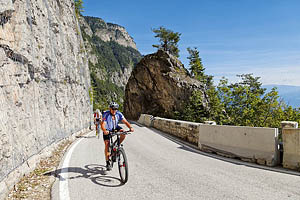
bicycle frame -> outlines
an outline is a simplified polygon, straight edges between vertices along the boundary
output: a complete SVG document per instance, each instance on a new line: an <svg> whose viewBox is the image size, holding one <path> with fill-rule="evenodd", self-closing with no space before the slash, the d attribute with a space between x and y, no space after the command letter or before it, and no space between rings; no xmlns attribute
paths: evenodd
<svg viewBox="0 0 300 200"><path fill-rule="evenodd" d="M127 135L131 133L130 131L116 132L109 131L111 132L109 132L110 136L110 142L109 149L110 147L109 151L110 155L109 158L111 159L114 152L117 152L120 147L121 147L120 140L120 135ZM116 140L113 141L113 137L115 136L117 137ZM117 146L115 145L116 143L117 145Z"/></svg>
<svg viewBox="0 0 300 200"><path fill-rule="evenodd" d="M124 185L128 180L128 165L127 158L125 152L124 148L123 150L123 145L120 144L120 136L121 134L126 135L131 133L128 131L124 131L126 132L110 132L110 137L109 154L110 152L109 158L111 161L111 168L113 168L113 164L114 162L118 162L119 170L121 181ZM113 137L115 136L117 137L115 141L113 141Z"/></svg>

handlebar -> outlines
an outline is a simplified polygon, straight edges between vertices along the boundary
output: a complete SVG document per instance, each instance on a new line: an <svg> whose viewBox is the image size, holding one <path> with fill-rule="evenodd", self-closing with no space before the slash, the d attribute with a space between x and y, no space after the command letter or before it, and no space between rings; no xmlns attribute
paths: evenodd
<svg viewBox="0 0 300 200"><path fill-rule="evenodd" d="M123 135L121 134L126 135L133 133L129 131L125 131L121 132L119 131L117 132L109 131L109 134L110 132L111 136L121 135Z"/></svg>

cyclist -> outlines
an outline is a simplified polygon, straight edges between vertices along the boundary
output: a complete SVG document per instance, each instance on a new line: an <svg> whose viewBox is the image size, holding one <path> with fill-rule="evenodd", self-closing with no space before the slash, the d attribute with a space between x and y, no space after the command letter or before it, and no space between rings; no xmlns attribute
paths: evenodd
<svg viewBox="0 0 300 200"><path fill-rule="evenodd" d="M109 152L108 152L110 140L109 133L109 131L118 131L122 132L123 130L124 129L117 124L121 121L130 129L130 133L134 131L131 125L125 118L123 114L119 111L118 112L119 105L115 102L111 102L109 106L109 111L107 111L103 113L103 117L101 123L101 128L103 131L103 139L105 144L105 148L104 153L105 151L106 166L107 170L111 170L109 158ZM120 143L122 143L125 138L125 135L120 135Z"/></svg>
<svg viewBox="0 0 300 200"><path fill-rule="evenodd" d="M100 129L100 122L102 119L102 114L99 109L96 109L95 113L94 114L94 123L96 127L96 137L98 134L98 129Z"/></svg>

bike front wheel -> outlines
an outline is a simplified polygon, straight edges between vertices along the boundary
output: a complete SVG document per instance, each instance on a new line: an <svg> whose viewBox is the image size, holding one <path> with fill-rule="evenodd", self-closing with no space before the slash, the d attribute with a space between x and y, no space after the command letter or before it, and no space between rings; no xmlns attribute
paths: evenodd
<svg viewBox="0 0 300 200"><path fill-rule="evenodd" d="M125 152L123 148L120 148L118 151L118 160L119 172L121 180L121 181L124 185L128 180L128 165L127 158Z"/></svg>

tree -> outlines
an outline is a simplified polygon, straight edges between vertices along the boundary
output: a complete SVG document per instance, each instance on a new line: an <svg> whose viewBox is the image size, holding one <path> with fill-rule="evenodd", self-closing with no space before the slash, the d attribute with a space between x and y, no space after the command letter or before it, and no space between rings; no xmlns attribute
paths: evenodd
<svg viewBox="0 0 300 200"><path fill-rule="evenodd" d="M242 126L271 127L279 127L280 123L282 119L282 103L278 101L279 97L275 87L269 92L265 94L266 89L261 87L263 85L259 81L260 77L255 77L251 74L243 74L241 75L236 75L242 79L242 81L237 83L228 84L228 80L223 78L220 82L218 88L219 93L221 101L225 108L226 112L229 116L227 120L226 124Z"/></svg>
<svg viewBox="0 0 300 200"><path fill-rule="evenodd" d="M186 105L182 115L183 120L195 122L202 122L208 119L207 117L209 116L208 110L203 106L203 94L201 91L195 90L194 92L193 90L191 97L190 95L189 101Z"/></svg>
<svg viewBox="0 0 300 200"><path fill-rule="evenodd" d="M199 56L199 52L197 48L195 46L194 49L192 49L189 47L188 46L187 50L189 54L189 56L187 57L190 61L189 60L189 65L191 73L192 76L199 80L201 80L204 76L204 71L205 69L202 63L202 61L200 57Z"/></svg>
<svg viewBox="0 0 300 200"><path fill-rule="evenodd" d="M84 8L83 5L83 0L74 0L75 6L75 11L77 18L82 14L80 13L84 11L83 8Z"/></svg>
<svg viewBox="0 0 300 200"><path fill-rule="evenodd" d="M205 69L202 63L202 61L199 55L199 52L197 48L195 46L192 50L189 46L187 49L189 56L187 57L190 61L189 62L190 74L191 72L192 77L202 82L207 90L211 87L213 86L213 80L212 82L213 76L205 75L204 70L205 72Z"/></svg>
<svg viewBox="0 0 300 200"><path fill-rule="evenodd" d="M167 51L173 55L177 57L179 57L178 41L179 43L181 33L175 32L172 31L161 26L157 29L152 29L153 32L156 33L155 37L158 38L159 38L160 44L156 45L152 45L153 47Z"/></svg>

